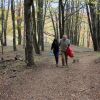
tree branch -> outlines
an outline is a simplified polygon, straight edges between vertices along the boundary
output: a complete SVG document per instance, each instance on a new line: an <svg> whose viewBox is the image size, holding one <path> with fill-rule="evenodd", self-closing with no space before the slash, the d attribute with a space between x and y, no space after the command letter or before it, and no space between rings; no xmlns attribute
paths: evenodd
<svg viewBox="0 0 100 100"><path fill-rule="evenodd" d="M71 13L70 15L66 16L65 15L64 22L66 20L71 16L78 12L83 8L85 7L85 5L81 5L83 6L81 7L77 10Z"/></svg>

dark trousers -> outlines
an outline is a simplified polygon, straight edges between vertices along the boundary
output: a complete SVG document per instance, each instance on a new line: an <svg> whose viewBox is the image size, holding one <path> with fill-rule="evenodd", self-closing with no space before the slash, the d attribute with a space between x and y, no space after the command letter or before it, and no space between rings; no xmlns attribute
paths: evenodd
<svg viewBox="0 0 100 100"><path fill-rule="evenodd" d="M56 64L58 64L59 60L59 52L54 52L54 53Z"/></svg>
<svg viewBox="0 0 100 100"><path fill-rule="evenodd" d="M68 65L68 57L66 53L67 52L62 51L62 65L64 66L66 62L66 65Z"/></svg>

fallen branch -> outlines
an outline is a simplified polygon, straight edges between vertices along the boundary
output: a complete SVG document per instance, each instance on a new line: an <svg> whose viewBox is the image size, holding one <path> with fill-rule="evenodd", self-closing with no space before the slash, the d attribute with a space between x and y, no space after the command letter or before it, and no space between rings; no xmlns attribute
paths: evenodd
<svg viewBox="0 0 100 100"><path fill-rule="evenodd" d="M0 63L11 62L19 60L20 61L24 61L22 58L16 55L15 58L11 59L4 60L4 58L2 59L1 57Z"/></svg>

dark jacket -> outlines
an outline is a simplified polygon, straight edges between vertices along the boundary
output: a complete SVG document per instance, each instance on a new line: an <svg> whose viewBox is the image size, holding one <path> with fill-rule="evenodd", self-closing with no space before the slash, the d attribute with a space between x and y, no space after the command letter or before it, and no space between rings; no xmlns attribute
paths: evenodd
<svg viewBox="0 0 100 100"><path fill-rule="evenodd" d="M52 49L54 53L58 53L59 51L59 43L57 42L53 42L51 47L51 51Z"/></svg>

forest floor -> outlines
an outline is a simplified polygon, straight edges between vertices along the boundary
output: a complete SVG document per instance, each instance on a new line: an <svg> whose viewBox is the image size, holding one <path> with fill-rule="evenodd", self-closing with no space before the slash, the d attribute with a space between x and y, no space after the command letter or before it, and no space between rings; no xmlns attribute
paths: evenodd
<svg viewBox="0 0 100 100"><path fill-rule="evenodd" d="M24 58L24 50L19 48L22 48L17 46L18 50L17 52L13 52L11 47L9 47L4 49L4 59L8 60L7 62L3 62L3 64L0 60L0 100L100 100L100 53L94 52L90 49L83 48L79 47L74 47L75 53L75 59L78 59L79 61L80 62L72 63L72 59L69 59L69 68L61 66L61 60L58 68L55 65L54 57L49 55L49 51L47 48L43 54L41 55L35 55L35 60L36 66L34 66L31 68L26 67L25 62L20 60L15 60L17 61L11 60L11 61L8 59L13 59L17 53L21 58ZM0 56L1 58L1 54L0 52Z"/></svg>

